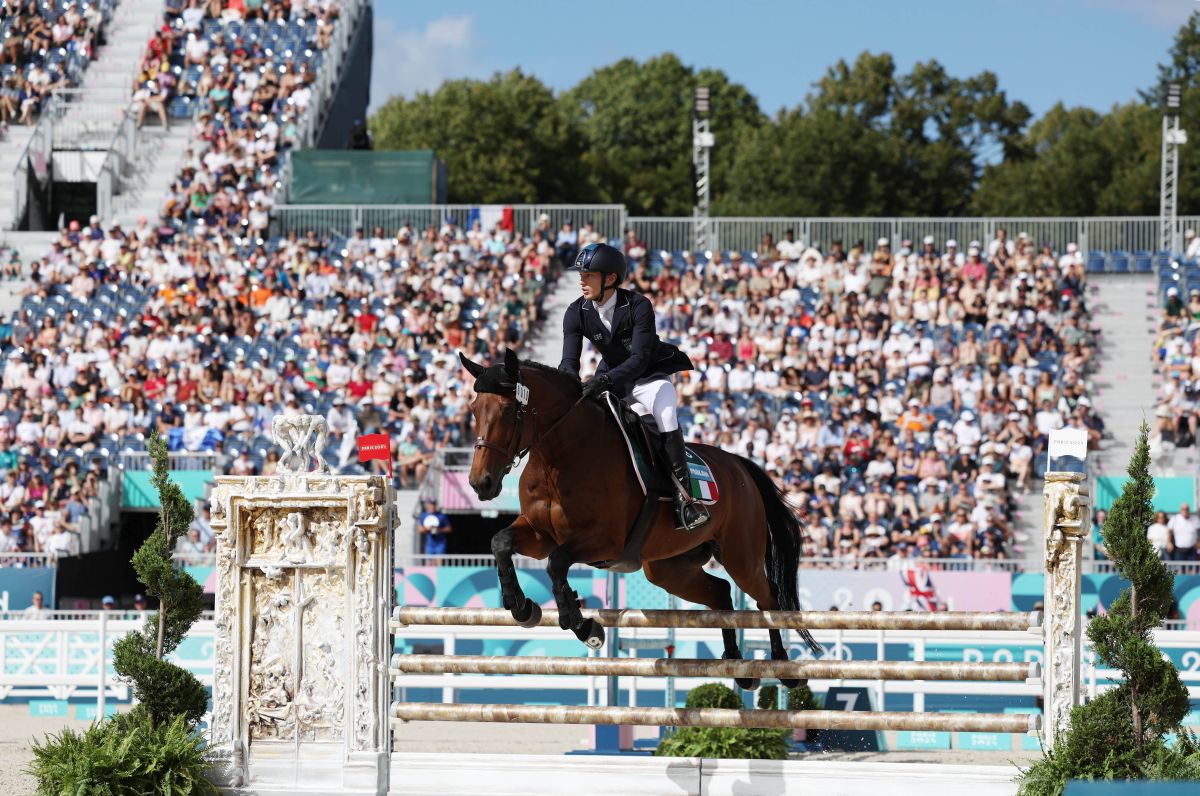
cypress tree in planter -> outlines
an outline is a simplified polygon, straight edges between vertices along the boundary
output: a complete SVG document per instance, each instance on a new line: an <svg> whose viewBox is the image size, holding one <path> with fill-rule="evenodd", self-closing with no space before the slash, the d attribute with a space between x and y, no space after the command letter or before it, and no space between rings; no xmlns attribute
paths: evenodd
<svg viewBox="0 0 1200 796"><path fill-rule="evenodd" d="M1061 735L1047 755L1022 774L1021 794L1059 794L1069 779L1200 779L1200 754L1195 739L1180 727L1188 711L1188 693L1172 663L1153 645L1151 633L1169 613L1173 594L1173 574L1157 556L1145 533L1154 516L1151 502L1155 488L1149 469L1148 426L1143 422L1127 472L1130 478L1111 509L1102 532L1108 555L1129 584L1105 615L1092 618L1086 633L1104 667L1122 670L1123 682L1072 711L1069 730ZM1169 733L1178 733L1176 745L1170 748L1163 737Z"/></svg>
<svg viewBox="0 0 1200 796"><path fill-rule="evenodd" d="M193 509L179 486L169 480L166 440L154 432L147 446L153 463L153 483L159 494L161 509L159 519L154 531L133 556L132 564L148 594L159 600L159 610L149 616L142 630L132 632L114 644L113 664L117 672L132 682L135 695L154 723L161 724L181 715L193 727L206 710L208 698L206 689L193 674L165 659L180 643L203 609L203 589L191 575L173 567L171 557L178 539L187 533L194 517Z"/></svg>
<svg viewBox="0 0 1200 796"><path fill-rule="evenodd" d="M38 781L38 794L107 794L111 796L143 796L151 792L182 796L217 793L207 776L204 739L195 726L207 707L207 691L191 673L163 659L177 647L202 610L202 588L188 573L172 569L171 556L178 538L187 531L194 514L180 487L168 479L166 442L153 433L148 446L153 465L153 480L160 496L161 512L156 528L131 561L147 593L159 599L159 611L149 617L142 630L129 633L114 644L113 664L119 674L131 681L140 704L130 711L99 721L81 735L69 728L32 746L34 760L27 769Z"/></svg>

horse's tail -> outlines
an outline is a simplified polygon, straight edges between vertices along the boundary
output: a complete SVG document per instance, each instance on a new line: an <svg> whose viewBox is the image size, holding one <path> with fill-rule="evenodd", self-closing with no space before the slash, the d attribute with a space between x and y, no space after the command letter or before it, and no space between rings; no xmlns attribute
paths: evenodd
<svg viewBox="0 0 1200 796"><path fill-rule="evenodd" d="M743 458L743 463L761 496L767 520L768 535L765 565L771 589L780 610L797 612L800 608L797 582L802 538L801 525L787 503L784 495L765 471L754 462ZM799 634L814 653L820 653L822 648L806 629L798 629Z"/></svg>

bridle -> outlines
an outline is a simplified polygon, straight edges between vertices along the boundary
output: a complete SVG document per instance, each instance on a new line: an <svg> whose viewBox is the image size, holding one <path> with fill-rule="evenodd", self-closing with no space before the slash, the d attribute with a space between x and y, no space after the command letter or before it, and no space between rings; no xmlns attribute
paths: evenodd
<svg viewBox="0 0 1200 796"><path fill-rule="evenodd" d="M539 434L537 409L529 405L530 391L527 385L517 381L515 386L514 395L516 402L516 412L511 439L507 445L503 446L487 440L480 436L476 438L474 445L476 451L482 448L493 450L503 454L508 462L504 469L505 474L511 472L529 452L534 447L549 435L583 400L582 396L577 400L557 419L547 428ZM531 417L533 432L533 440L525 448L520 448L526 413Z"/></svg>

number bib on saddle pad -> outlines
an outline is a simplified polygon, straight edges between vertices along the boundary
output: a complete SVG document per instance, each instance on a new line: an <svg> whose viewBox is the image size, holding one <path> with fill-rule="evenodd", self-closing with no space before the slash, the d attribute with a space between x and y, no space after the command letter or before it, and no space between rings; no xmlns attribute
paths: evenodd
<svg viewBox="0 0 1200 796"><path fill-rule="evenodd" d="M644 494L648 494L651 488L665 494L659 499L671 501L674 490L673 485L663 483L663 475L656 471L646 450L647 432L640 417L611 393L605 393L604 402L616 420L620 429L638 480ZM685 448L689 474L688 492L700 502L710 505L718 501L718 488L711 469L699 454L689 448Z"/></svg>

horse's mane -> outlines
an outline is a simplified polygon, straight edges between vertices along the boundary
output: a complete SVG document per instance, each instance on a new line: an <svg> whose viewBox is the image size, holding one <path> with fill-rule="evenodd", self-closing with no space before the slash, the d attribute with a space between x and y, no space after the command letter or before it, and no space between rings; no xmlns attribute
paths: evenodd
<svg viewBox="0 0 1200 796"><path fill-rule="evenodd" d="M532 360L521 360L521 366L530 368L544 375L553 382L561 382L561 387L565 390L571 389L580 390L581 382L578 376L561 370L552 366Z"/></svg>

